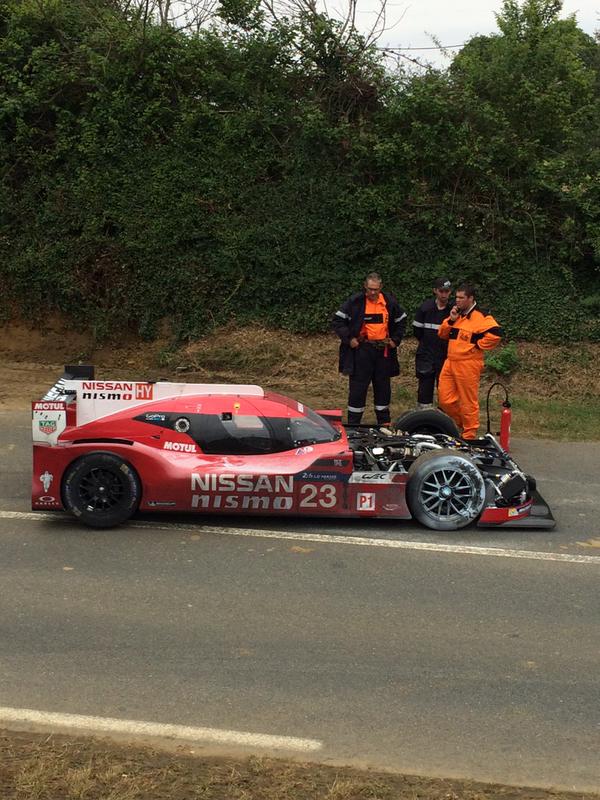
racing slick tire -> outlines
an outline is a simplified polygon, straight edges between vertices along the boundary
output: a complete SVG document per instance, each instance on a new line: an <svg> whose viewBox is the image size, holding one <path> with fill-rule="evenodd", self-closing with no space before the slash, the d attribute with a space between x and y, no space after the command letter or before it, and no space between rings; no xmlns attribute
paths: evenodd
<svg viewBox="0 0 600 800"><path fill-rule="evenodd" d="M408 505L413 517L427 527L439 531L455 530L466 526L478 518L484 508L486 500L486 483L476 464L470 456L447 449L441 449L425 453L417 458L409 468L406 495Z"/></svg>
<svg viewBox="0 0 600 800"><path fill-rule="evenodd" d="M141 485L137 473L125 460L111 453L98 452L86 455L73 462L66 470L62 484L62 497L65 508L90 527L99 528L107 528L116 526L128 520L137 510L141 497Z"/></svg>
<svg viewBox="0 0 600 800"><path fill-rule="evenodd" d="M403 431L409 434L446 434L453 437L460 437L459 429L453 419L443 412L438 409L426 409L424 410L415 410L406 412L397 419L394 424L395 431Z"/></svg>

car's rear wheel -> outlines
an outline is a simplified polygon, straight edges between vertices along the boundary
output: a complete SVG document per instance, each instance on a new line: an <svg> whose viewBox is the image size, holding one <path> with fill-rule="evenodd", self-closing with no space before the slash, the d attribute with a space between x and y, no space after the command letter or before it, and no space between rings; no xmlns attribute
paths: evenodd
<svg viewBox="0 0 600 800"><path fill-rule="evenodd" d="M62 493L64 506L85 524L97 528L108 528L123 523L136 512L141 496L141 486L137 474L130 464L114 454L98 452L83 456L68 467L63 478Z"/></svg>
<svg viewBox="0 0 600 800"><path fill-rule="evenodd" d="M460 433L456 424L453 419L443 412L438 409L427 409L423 410L415 410L406 412L395 421L394 426L397 431L402 431L412 434L416 433L429 434L445 434L455 437L459 437Z"/></svg>
<svg viewBox="0 0 600 800"><path fill-rule="evenodd" d="M413 517L426 526L435 530L455 530L466 526L478 518L485 504L486 490L485 481L475 462L468 455L448 450L436 450L423 454L414 461L408 472L407 501Z"/></svg>

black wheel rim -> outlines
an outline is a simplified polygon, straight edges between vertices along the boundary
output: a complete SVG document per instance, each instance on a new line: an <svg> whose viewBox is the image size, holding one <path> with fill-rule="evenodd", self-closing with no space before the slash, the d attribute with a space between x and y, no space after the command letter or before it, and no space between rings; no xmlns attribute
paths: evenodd
<svg viewBox="0 0 600 800"><path fill-rule="evenodd" d="M442 521L450 521L458 519L473 519L478 513L478 507L479 493L471 477L463 471L451 468L433 470L422 482L419 493L419 501L422 507L430 516Z"/></svg>
<svg viewBox="0 0 600 800"><path fill-rule="evenodd" d="M122 503L125 493L125 484L122 476L111 470L100 468L93 468L80 479L78 490L79 496L87 511L98 512L108 511L117 507Z"/></svg>

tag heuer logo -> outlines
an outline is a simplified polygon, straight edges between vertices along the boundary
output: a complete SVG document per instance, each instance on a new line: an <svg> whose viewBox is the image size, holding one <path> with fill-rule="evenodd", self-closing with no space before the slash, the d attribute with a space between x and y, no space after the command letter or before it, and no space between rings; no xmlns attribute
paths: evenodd
<svg viewBox="0 0 600 800"><path fill-rule="evenodd" d="M57 429L57 424L56 420L43 420L39 422L39 428L41 432L47 435L53 434Z"/></svg>

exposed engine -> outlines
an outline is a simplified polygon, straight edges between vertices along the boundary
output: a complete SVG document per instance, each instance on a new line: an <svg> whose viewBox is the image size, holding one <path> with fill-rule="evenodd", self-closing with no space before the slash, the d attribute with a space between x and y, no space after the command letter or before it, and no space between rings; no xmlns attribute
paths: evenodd
<svg viewBox="0 0 600 800"><path fill-rule="evenodd" d="M471 443L445 434L427 434L395 432L386 428L357 427L346 429L348 440L354 456L354 470L360 471L407 472L414 461L426 452L449 449L468 455L478 466L485 478L496 505L507 505L524 500L530 487L530 480L518 467L509 455L502 449L491 435Z"/></svg>
<svg viewBox="0 0 600 800"><path fill-rule="evenodd" d="M409 434L392 431L386 428L348 428L347 433L350 446L353 451L355 469L361 471L406 471L412 462L425 452L451 447L455 449L460 449L461 442L444 434Z"/></svg>

